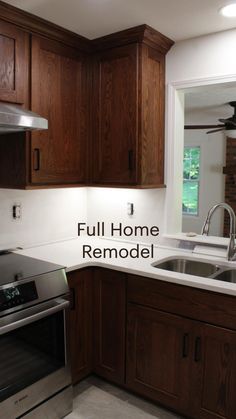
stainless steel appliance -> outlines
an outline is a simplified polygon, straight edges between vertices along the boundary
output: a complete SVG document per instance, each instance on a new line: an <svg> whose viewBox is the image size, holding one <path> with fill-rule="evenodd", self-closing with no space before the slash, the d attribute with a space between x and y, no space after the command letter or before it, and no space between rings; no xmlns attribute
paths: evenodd
<svg viewBox="0 0 236 419"><path fill-rule="evenodd" d="M72 409L72 393L70 369L67 348L66 318L69 305L68 296L68 288L65 271L61 266L16 254L12 253L0 256L0 419L14 419L18 418L37 419L58 419L67 415Z"/></svg>
<svg viewBox="0 0 236 419"><path fill-rule="evenodd" d="M48 129L48 120L42 117L37 114L25 109L18 105L11 104L0 102L0 134L23 131L31 130L41 130Z"/></svg>

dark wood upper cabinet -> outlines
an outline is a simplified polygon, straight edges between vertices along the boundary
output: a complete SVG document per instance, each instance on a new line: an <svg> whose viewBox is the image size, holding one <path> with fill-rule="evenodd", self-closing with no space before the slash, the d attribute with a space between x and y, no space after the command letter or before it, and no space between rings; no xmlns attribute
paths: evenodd
<svg viewBox="0 0 236 419"><path fill-rule="evenodd" d="M94 371L99 375L103 377L119 384L124 384L125 374L125 344L126 322L126 287L125 274L111 270L98 268L94 270L93 287L93 324L94 342L93 347L94 353L93 357L94 361Z"/></svg>
<svg viewBox="0 0 236 419"><path fill-rule="evenodd" d="M94 100L95 120L93 136L94 150L93 180L103 183L114 183L123 184L136 183L136 155L135 151L136 147L138 112L137 99L137 79L138 49L137 45L130 45L110 50L97 55L95 59L94 70L94 89L93 94Z"/></svg>
<svg viewBox="0 0 236 419"><path fill-rule="evenodd" d="M144 25L139 27L108 36L95 41L94 45L98 51L94 57L93 80L93 114L94 118L93 133L93 168L92 179L93 183L103 185L128 185L142 187L159 187L164 186L164 117L165 95L165 55L172 43L169 39Z"/></svg>
<svg viewBox="0 0 236 419"><path fill-rule="evenodd" d="M0 101L19 104L48 119L48 130L25 133L5 134L1 136L0 153L0 186L11 188L36 188L60 186L91 185L104 186L124 186L143 188L164 187L164 123L165 57L173 42L146 24L91 41L13 7L0 2L0 48L1 52L0 73Z"/></svg>
<svg viewBox="0 0 236 419"><path fill-rule="evenodd" d="M88 143L87 134L88 130L87 121L88 110L87 103L87 90L86 57L74 48L66 46L55 41L33 36L32 41L31 95L31 103L33 111L48 119L48 130L31 132L31 183L36 184L62 184L85 183L87 174L87 147Z"/></svg>
<svg viewBox="0 0 236 419"><path fill-rule="evenodd" d="M29 35L25 32L14 25L0 20L0 49L1 53L0 64L0 101L4 101L16 104L24 105L28 105L28 97L29 87L28 83L29 63Z"/></svg>
<svg viewBox="0 0 236 419"><path fill-rule="evenodd" d="M140 115L138 147L138 182L144 186L163 186L164 182L164 152L165 142L164 135L165 113L165 56L158 51L146 45L140 46L140 57L141 61L140 72Z"/></svg>
<svg viewBox="0 0 236 419"><path fill-rule="evenodd" d="M24 107L29 109L29 81L30 59L30 35L26 32L13 24L0 20L0 101L6 102ZM0 143L0 187L16 188L24 188L26 184L27 180L28 150L28 140L24 132L15 134L1 134Z"/></svg>

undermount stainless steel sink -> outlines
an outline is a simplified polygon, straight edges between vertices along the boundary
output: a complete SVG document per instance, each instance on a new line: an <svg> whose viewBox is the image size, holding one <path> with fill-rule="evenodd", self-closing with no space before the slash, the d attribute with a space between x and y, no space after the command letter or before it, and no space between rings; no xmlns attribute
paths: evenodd
<svg viewBox="0 0 236 419"><path fill-rule="evenodd" d="M219 273L215 275L213 279L214 279L226 282L235 283L236 283L236 269L232 269L228 270L224 270Z"/></svg>
<svg viewBox="0 0 236 419"><path fill-rule="evenodd" d="M156 268L163 269L169 271L183 273L198 276L205 277L209 277L217 272L220 268L218 265L206 262L199 261L190 259L178 258L172 258L152 265ZM235 279L236 281L236 274Z"/></svg>
<svg viewBox="0 0 236 419"><path fill-rule="evenodd" d="M236 269L231 269L227 266L191 259L187 259L179 257L174 257L152 264L153 267L169 271L187 274L197 276L206 277L214 280L226 282L231 283L236 283Z"/></svg>

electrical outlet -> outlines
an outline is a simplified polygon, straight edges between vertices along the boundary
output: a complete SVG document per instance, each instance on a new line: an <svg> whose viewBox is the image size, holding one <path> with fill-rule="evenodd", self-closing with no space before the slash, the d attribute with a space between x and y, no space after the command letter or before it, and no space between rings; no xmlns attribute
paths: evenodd
<svg viewBox="0 0 236 419"><path fill-rule="evenodd" d="M127 204L127 215L132 216L134 213L134 204L129 202Z"/></svg>
<svg viewBox="0 0 236 419"><path fill-rule="evenodd" d="M20 221L22 217L22 205L19 203L15 203L17 204L13 204L12 209L12 216L13 220L18 221Z"/></svg>

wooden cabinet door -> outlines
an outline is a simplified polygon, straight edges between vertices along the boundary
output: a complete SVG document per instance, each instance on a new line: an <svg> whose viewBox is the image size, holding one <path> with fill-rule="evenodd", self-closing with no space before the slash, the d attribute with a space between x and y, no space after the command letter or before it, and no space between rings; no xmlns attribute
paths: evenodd
<svg viewBox="0 0 236 419"><path fill-rule="evenodd" d="M132 184L136 182L137 174L136 166L137 160L137 149L136 147L138 131L138 49L137 45L129 45L124 47L114 48L95 56L94 72L93 105L94 132L93 133L94 155L94 162L93 179L94 183Z"/></svg>
<svg viewBox="0 0 236 419"><path fill-rule="evenodd" d="M86 179L86 164L87 133L88 129L87 122L87 99L86 60L77 50L54 41L33 36L32 41L32 110L48 119L48 130L33 132L32 137L31 182L38 184L52 184L83 183Z"/></svg>
<svg viewBox="0 0 236 419"><path fill-rule="evenodd" d="M193 383L195 379L195 387L193 388L192 403L195 407L195 417L203 419L236 419L236 399L235 395L236 385L236 332L222 328L209 325L199 326L199 332L196 336L195 345L194 365L192 370L193 374Z"/></svg>
<svg viewBox="0 0 236 419"><path fill-rule="evenodd" d="M88 269L76 271L67 274L71 295L71 307L69 315L69 343L72 375L73 384L79 381L90 373L92 369L92 272Z"/></svg>
<svg viewBox="0 0 236 419"><path fill-rule="evenodd" d="M140 143L139 147L141 151L141 157L139 163L140 183L147 186L149 185L164 186L164 130L165 118L164 114L165 108L165 56L154 49L143 44L140 48L140 53L142 65L141 96L141 113L140 117L142 122L140 136Z"/></svg>
<svg viewBox="0 0 236 419"><path fill-rule="evenodd" d="M99 375L112 381L120 384L124 383L125 365L125 279L125 275L119 272L103 269L96 269L94 273L94 305L93 303L94 315L93 329L94 335L94 371Z"/></svg>
<svg viewBox="0 0 236 419"><path fill-rule="evenodd" d="M0 20L0 97L0 101L4 101L17 104L23 104L27 105L29 90L28 82L29 58L29 35L14 25Z"/></svg>
<svg viewBox="0 0 236 419"><path fill-rule="evenodd" d="M177 409L181 412L185 412L189 403L189 394L191 363L192 342L191 333L193 322L185 318L156 310L132 304L128 304L127 353L127 384L130 388L139 393L162 403L168 407Z"/></svg>

